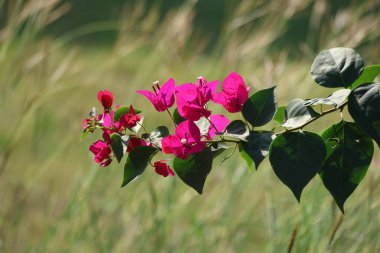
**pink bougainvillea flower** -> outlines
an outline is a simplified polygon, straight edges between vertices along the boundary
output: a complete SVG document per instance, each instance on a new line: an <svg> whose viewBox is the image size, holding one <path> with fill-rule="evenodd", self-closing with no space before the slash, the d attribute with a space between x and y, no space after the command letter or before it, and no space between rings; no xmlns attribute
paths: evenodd
<svg viewBox="0 0 380 253"><path fill-rule="evenodd" d="M112 109L111 111L103 113L103 114L98 115L98 117L100 121L103 125L104 126L108 128L112 128L114 123L114 112Z"/></svg>
<svg viewBox="0 0 380 253"><path fill-rule="evenodd" d="M135 111L132 105L131 104L128 114L123 114L120 119L118 125L117 123L117 128L132 128L136 126L141 119L141 117L135 113ZM116 126L116 123L115 124Z"/></svg>
<svg viewBox="0 0 380 253"><path fill-rule="evenodd" d="M162 87L160 87L157 82L155 88L153 85L154 94L150 91L144 90L139 90L136 92L148 98L158 112L164 111L171 107L174 103L174 97L175 83L174 79L170 78L167 82L162 85Z"/></svg>
<svg viewBox="0 0 380 253"><path fill-rule="evenodd" d="M131 137L128 142L127 151L129 153L133 151L136 147L143 146L147 146L147 142L143 139L135 137Z"/></svg>
<svg viewBox="0 0 380 253"><path fill-rule="evenodd" d="M203 150L206 144L203 142L201 142L201 134L199 129L193 121L186 120L178 125L175 132L175 135L170 135L166 137L161 141L163 153L169 154L173 154L181 159L185 159L191 154L199 152Z"/></svg>
<svg viewBox="0 0 380 253"><path fill-rule="evenodd" d="M102 91L99 91L98 94L98 99L101 103L104 108L104 110L109 110L112 106L113 102L113 98L114 98L112 93L106 90Z"/></svg>
<svg viewBox="0 0 380 253"><path fill-rule="evenodd" d="M211 139L215 137L216 135L216 133L223 132L230 122L225 116L219 114L215 114L210 117L210 121L211 123L209 127L208 137Z"/></svg>
<svg viewBox="0 0 380 253"><path fill-rule="evenodd" d="M245 84L244 80L240 75L235 72L232 72L227 76L223 82L221 92L217 93L213 99L214 103L220 104L230 113L240 112L244 103L248 98L249 88Z"/></svg>
<svg viewBox="0 0 380 253"><path fill-rule="evenodd" d="M159 160L154 163L155 172L160 175L164 177L170 176L174 176L174 172L171 169L165 162L165 160Z"/></svg>
<svg viewBox="0 0 380 253"><path fill-rule="evenodd" d="M111 149L108 144L104 141L100 140L98 140L92 144L91 145L89 148L90 151L95 155L94 159L96 163L98 163L103 167L105 167L109 165L112 161L111 156L110 158L111 153Z"/></svg>
<svg viewBox="0 0 380 253"><path fill-rule="evenodd" d="M217 88L218 82L219 81L215 81L207 83L206 79L202 77L199 77L195 84L189 83L183 84L177 87L175 92L177 99L177 106L179 114L184 118L195 121L199 120L202 116L206 117L210 116L211 112L205 108L206 103L211 100L215 96Z"/></svg>
<svg viewBox="0 0 380 253"><path fill-rule="evenodd" d="M203 104L204 104L213 99L214 96L216 95L218 84L219 81L217 80L209 82L207 82L207 81L204 77L200 76L195 83L195 85L198 89L198 90L201 95L201 99L203 99Z"/></svg>
<svg viewBox="0 0 380 253"><path fill-rule="evenodd" d="M200 119L202 117L208 117L211 115L211 111L208 110L203 107L196 104L184 103L186 104L180 104L178 107L178 111L182 117L189 120L196 121Z"/></svg>

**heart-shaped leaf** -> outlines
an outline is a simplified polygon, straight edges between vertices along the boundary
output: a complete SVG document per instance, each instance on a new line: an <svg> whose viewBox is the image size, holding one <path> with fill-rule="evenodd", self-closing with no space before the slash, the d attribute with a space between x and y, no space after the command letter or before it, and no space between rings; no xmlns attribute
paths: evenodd
<svg viewBox="0 0 380 253"><path fill-rule="evenodd" d="M247 99L242 108L242 113L245 119L251 124L256 127L262 126L271 121L276 111L277 107L277 99L274 93L275 89L275 86L270 88L261 90L255 93Z"/></svg>
<svg viewBox="0 0 380 253"><path fill-rule="evenodd" d="M253 163L254 163L257 171L260 164L269 153L269 148L272 142L272 137L273 133L265 131L259 132L252 131L248 137L246 142L241 142L240 147L239 145L240 154L247 164L249 172L250 170L251 172Z"/></svg>
<svg viewBox="0 0 380 253"><path fill-rule="evenodd" d="M226 128L222 135L228 137L230 137L238 139L245 141L249 135L249 129L248 127L243 121L239 120L234 120L236 121L232 121Z"/></svg>
<svg viewBox="0 0 380 253"><path fill-rule="evenodd" d="M316 98L305 100L304 106L314 106L322 104L325 105L332 105L337 108L342 105L346 102L347 98L351 91L350 89L341 89L336 91L326 98Z"/></svg>
<svg viewBox="0 0 380 253"><path fill-rule="evenodd" d="M322 86L331 88L342 87L348 87L357 80L362 73L364 66L363 60L359 54L353 49L340 47L336 48L325 50L318 54L311 67L311 74L316 83Z"/></svg>
<svg viewBox="0 0 380 253"><path fill-rule="evenodd" d="M276 137L271 144L269 151L269 159L274 172L283 183L290 188L297 200L300 201L301 194L304 188L317 173L323 164L326 156L326 147L321 137L314 133L303 131L297 132L286 132Z"/></svg>
<svg viewBox="0 0 380 253"><path fill-rule="evenodd" d="M327 157L325 162L319 173L324 185L331 193L342 212L344 212L344 204L347 199L354 191L364 177L371 162L374 150L373 143L370 137L360 129L359 129L355 123L341 121L341 122L328 128L323 132L322 136L327 148Z"/></svg>
<svg viewBox="0 0 380 253"><path fill-rule="evenodd" d="M362 84L367 83L373 82L375 79L380 73L380 65L374 65L365 67L360 77L352 84L351 84L350 88L353 89L357 87Z"/></svg>
<svg viewBox="0 0 380 253"><path fill-rule="evenodd" d="M373 83L369 83L361 85L353 90L352 91L348 99L348 109L350 114L359 127L363 129L366 133L376 141L380 148L380 128L378 122L380 122L380 85Z"/></svg>
<svg viewBox="0 0 380 253"><path fill-rule="evenodd" d="M141 146L134 148L129 154L126 162L124 168L124 172L123 181L121 187L123 187L143 173L152 158L157 151L157 149L153 147L145 146Z"/></svg>
<svg viewBox="0 0 380 253"><path fill-rule="evenodd" d="M183 160L175 156L173 163L174 169L176 173L181 179L185 183L191 187L195 190L200 194L202 194L205 181L212 168L213 155L210 149L206 148L201 152L192 154L187 159Z"/></svg>
<svg viewBox="0 0 380 253"><path fill-rule="evenodd" d="M120 120L121 116L124 114L128 114L130 109L130 107L119 107L114 113L114 120L115 122ZM137 114L141 113L141 110L136 109L134 108L135 113Z"/></svg>
<svg viewBox="0 0 380 253"><path fill-rule="evenodd" d="M311 107L307 106L304 105L305 101L297 98L297 99L292 100L288 105L286 109L285 116L285 121L282 125L283 127L290 128L296 128L300 127L306 123L310 120L318 115Z"/></svg>

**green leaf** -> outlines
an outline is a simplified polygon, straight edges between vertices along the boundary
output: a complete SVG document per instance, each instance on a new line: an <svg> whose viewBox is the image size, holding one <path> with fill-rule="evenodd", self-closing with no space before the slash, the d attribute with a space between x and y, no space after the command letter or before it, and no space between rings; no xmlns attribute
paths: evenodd
<svg viewBox="0 0 380 253"><path fill-rule="evenodd" d="M257 170L260 164L269 153L269 148L272 142L272 137L273 133L264 131L262 132L258 132L252 131L248 137L246 142L242 142L239 148L241 157L246 161L248 166L248 170L251 172L253 161Z"/></svg>
<svg viewBox="0 0 380 253"><path fill-rule="evenodd" d="M88 129L84 129L81 134L80 139L80 141L83 141L87 136L90 132Z"/></svg>
<svg viewBox="0 0 380 253"><path fill-rule="evenodd" d="M333 93L326 98L319 98L307 99L304 104L306 106L314 106L323 104L324 105L332 105L337 108L346 102L347 98L349 95L351 91L350 89L342 89L338 90Z"/></svg>
<svg viewBox="0 0 380 253"><path fill-rule="evenodd" d="M114 120L115 122L120 120L121 116L124 114L128 114L130 109L130 107L120 107L115 111L114 116ZM139 110L134 108L135 113L137 114L141 113L141 110Z"/></svg>
<svg viewBox="0 0 380 253"><path fill-rule="evenodd" d="M273 120L274 120L280 124L283 124L285 120L285 118L286 106L281 106L279 107L278 107L276 112L273 118Z"/></svg>
<svg viewBox="0 0 380 253"><path fill-rule="evenodd" d="M276 111L277 107L277 99L274 93L275 86L270 88L258 91L250 97L247 100L243 105L242 109L242 113L244 117L249 123L255 127L262 126L271 121Z"/></svg>
<svg viewBox="0 0 380 253"><path fill-rule="evenodd" d="M301 99L297 98L291 101L288 105L286 109L285 117L285 121L282 125L283 127L288 128L296 128L300 127L306 123L310 120L318 115L311 107L307 106L304 105L305 101Z"/></svg>
<svg viewBox="0 0 380 253"><path fill-rule="evenodd" d="M195 190L200 194L202 194L205 181L212 168L213 155L210 149L206 148L201 152L190 155L187 159L183 160L175 156L173 163L174 169L176 173L181 179L185 183L191 187Z"/></svg>
<svg viewBox="0 0 380 253"><path fill-rule="evenodd" d="M375 123L380 121L380 85L373 83L369 83L361 85L353 90L352 91L348 99L348 110L350 114L359 127L362 129L371 137L376 141L380 148L380 133L378 123Z"/></svg>
<svg viewBox="0 0 380 253"><path fill-rule="evenodd" d="M110 139L111 137L111 148L119 164L124 154L123 144L122 143L121 137L119 134L113 133L115 134L111 134Z"/></svg>
<svg viewBox="0 0 380 253"><path fill-rule="evenodd" d="M331 193L340 209L344 214L344 204L347 199L354 191L365 175L371 162L374 150L373 142L369 136L360 129L359 129L355 123L341 121L341 122L328 128L323 132L322 137L326 144L327 150L327 157L325 162L319 173L324 185Z"/></svg>
<svg viewBox="0 0 380 253"><path fill-rule="evenodd" d="M240 120L235 120L231 122L230 123L226 128L222 135L226 137L230 137L245 141L249 135L249 129L245 122L244 122Z"/></svg>
<svg viewBox="0 0 380 253"><path fill-rule="evenodd" d="M248 168L249 173L250 172L252 171L252 167L254 163L253 159L252 158L244 149L241 142L240 144L239 142L239 153L241 157L245 162Z"/></svg>
<svg viewBox="0 0 380 253"><path fill-rule="evenodd" d="M366 83L373 82L375 79L380 73L380 65L374 65L365 67L360 77L352 84L351 84L350 88L353 89L357 87L362 84Z"/></svg>
<svg viewBox="0 0 380 253"><path fill-rule="evenodd" d="M348 87L357 80L362 73L364 67L364 63L360 55L353 49L340 47L336 48L325 50L318 54L311 67L311 74L316 83L322 86L331 88L342 87Z"/></svg>
<svg viewBox="0 0 380 253"><path fill-rule="evenodd" d="M174 111L173 115L174 121L178 126L181 122L182 122L186 120L186 119L183 118L179 113L177 107Z"/></svg>
<svg viewBox="0 0 380 253"><path fill-rule="evenodd" d="M157 150L156 148L147 146L141 146L134 148L128 157L124 167L124 172L123 181L121 187L123 187L143 173L153 156L156 154Z"/></svg>
<svg viewBox="0 0 380 253"><path fill-rule="evenodd" d="M326 147L321 137L314 133L303 131L297 132L287 132L276 137L271 144L269 151L269 159L274 172L283 183L290 188L297 200L300 201L301 194L304 188L317 173L323 164L326 156Z"/></svg>

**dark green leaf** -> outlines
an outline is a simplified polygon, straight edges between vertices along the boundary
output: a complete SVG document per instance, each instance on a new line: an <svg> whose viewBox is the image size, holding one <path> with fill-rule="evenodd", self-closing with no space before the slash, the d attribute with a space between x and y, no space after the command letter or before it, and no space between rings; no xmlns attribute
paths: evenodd
<svg viewBox="0 0 380 253"><path fill-rule="evenodd" d="M236 120L231 122L230 123L226 128L222 135L228 137L230 137L238 139L245 141L249 135L249 130L248 126L242 121L240 120Z"/></svg>
<svg viewBox="0 0 380 253"><path fill-rule="evenodd" d="M148 165L152 157L153 157L157 150L156 148L147 146L140 146L135 148L134 148L130 154L129 154L126 162L124 168L124 172L123 181L121 187L123 187L136 178L141 174L142 174Z"/></svg>
<svg viewBox="0 0 380 253"><path fill-rule="evenodd" d="M373 82L375 79L380 73L380 65L374 65L365 67L361 75L350 87L352 89L356 88L357 87L362 84L366 83Z"/></svg>
<svg viewBox="0 0 380 253"><path fill-rule="evenodd" d="M297 98L298 99L293 99L288 105L286 109L285 117L285 121L282 125L283 127L290 128L295 128L299 127L303 125L310 120L318 115L311 107L307 106L304 105L305 101Z"/></svg>
<svg viewBox="0 0 380 253"><path fill-rule="evenodd" d="M124 114L128 114L130 109L130 107L121 107L117 109L114 114L114 120L115 122L120 120L121 116ZM135 113L137 114L141 113L141 110L139 110L134 108Z"/></svg>
<svg viewBox="0 0 380 253"><path fill-rule="evenodd" d="M183 118L179 113L177 107L174 111L173 115L174 121L177 125L186 120L186 119Z"/></svg>
<svg viewBox="0 0 380 253"><path fill-rule="evenodd" d="M246 142L241 142L240 150L240 154L246 162L248 166L248 170L251 171L252 165L252 160L255 164L256 170L257 170L260 164L269 153L269 148L272 142L272 138L273 132L258 132L252 131L248 137ZM250 157L246 157L247 154Z"/></svg>
<svg viewBox="0 0 380 253"><path fill-rule="evenodd" d="M187 159L183 160L175 156L173 163L174 169L176 173L181 179L185 183L194 189L201 195L203 191L203 187L207 177L211 170L212 166L213 159L213 155L210 149L206 148L201 152L190 155Z"/></svg>
<svg viewBox="0 0 380 253"><path fill-rule="evenodd" d="M258 91L250 97L247 100L244 104L242 109L242 113L245 119L251 124L255 127L262 126L271 121L276 111L277 107L277 99L274 93L275 86L270 88Z"/></svg>
<svg viewBox="0 0 380 253"><path fill-rule="evenodd" d="M354 191L364 177L371 162L374 150L373 143L370 137L357 127L356 123L340 121L341 122L328 128L323 132L322 137L326 144L327 150L327 157L325 162L319 173L320 176L325 186L331 193L342 212L344 212L344 204L346 200Z"/></svg>
<svg viewBox="0 0 380 253"><path fill-rule="evenodd" d="M323 164L326 156L326 147L321 137L314 133L303 131L297 132L287 132L276 137L271 144L269 151L269 160L274 171L280 180L289 187L298 201L300 201L301 194L304 188L317 173Z"/></svg>
<svg viewBox="0 0 380 253"><path fill-rule="evenodd" d="M286 106L281 106L279 107L278 107L276 112L273 118L273 120L274 120L280 124L283 124L285 120L285 118Z"/></svg>
<svg viewBox="0 0 380 253"><path fill-rule="evenodd" d="M373 83L369 83L361 85L353 90L352 91L348 99L348 109L350 114L359 127L363 129L366 133L376 141L380 148L380 130L378 122L380 121L380 85Z"/></svg>
<svg viewBox="0 0 380 253"><path fill-rule="evenodd" d="M115 134L111 134L110 139L111 137L111 148L119 164L124 154L123 146L122 142L121 137L119 134L113 133Z"/></svg>
<svg viewBox="0 0 380 253"><path fill-rule="evenodd" d="M338 47L322 51L316 58L313 63L311 67L311 72L312 76L316 83L322 86L331 88L342 87L348 87L357 80L362 73L364 66L363 60L359 54L353 49L347 48Z"/></svg>
<svg viewBox="0 0 380 253"><path fill-rule="evenodd" d="M338 107L342 105L347 99L347 98L351 91L350 89L341 89L336 91L326 98L315 98L306 100L304 104L305 106L309 106L322 105L320 104L327 105L332 105L337 108Z"/></svg>

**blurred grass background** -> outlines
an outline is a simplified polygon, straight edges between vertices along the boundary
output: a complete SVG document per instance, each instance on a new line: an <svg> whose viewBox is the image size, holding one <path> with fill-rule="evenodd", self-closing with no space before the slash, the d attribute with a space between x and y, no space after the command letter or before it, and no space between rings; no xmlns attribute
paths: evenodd
<svg viewBox="0 0 380 253"><path fill-rule="evenodd" d="M221 80L231 71L237 71L257 90L276 84L279 103L285 104L295 97L305 98L328 95L331 91L314 85L309 73L310 64L320 50L337 46L352 47L359 51L368 65L380 63L380 2L376 0L358 1L298 0L273 1L247 0L173 1L77 0L0 0L0 248L0 252L286 252L294 227L298 228L293 252L380 252L380 155L378 147L365 180L346 203L346 214L343 218L317 176L305 189L301 204L297 203L289 190L279 182L266 160L259 171L249 174L238 154L221 165L216 161L206 183L204 194L200 197L177 178L161 178L150 168L137 180L121 190L122 165L113 164L107 168L98 168L87 148L96 136L92 136L80 144L81 122L93 105L98 105L96 95L99 89L113 90L116 102L125 105L132 104L144 110L147 127L152 129L158 122L170 124L169 118L155 112L148 102L135 94L136 89L148 88L153 81L174 77L178 84L195 80L198 75ZM324 125L322 121L311 126L312 130L323 131ZM325 122L337 122L340 115L331 115Z"/></svg>

